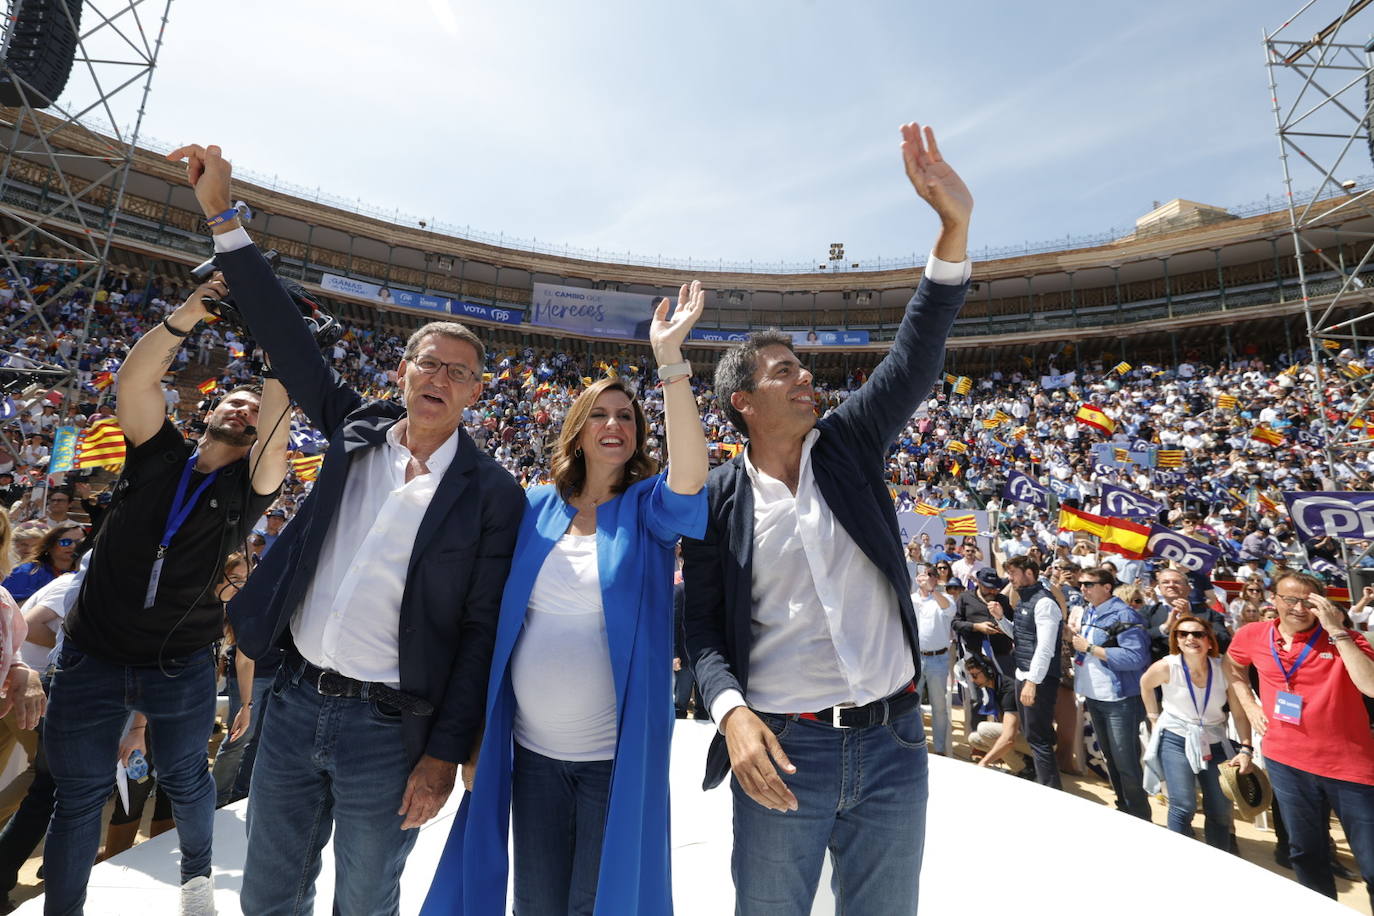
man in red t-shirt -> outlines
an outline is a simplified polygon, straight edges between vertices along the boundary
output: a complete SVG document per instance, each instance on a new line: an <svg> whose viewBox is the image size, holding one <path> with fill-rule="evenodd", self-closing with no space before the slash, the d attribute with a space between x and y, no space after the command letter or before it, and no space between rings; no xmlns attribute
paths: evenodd
<svg viewBox="0 0 1374 916"><path fill-rule="evenodd" d="M1266 769L1289 832L1290 858L1300 884L1333 898L1337 895L1327 848L1328 809L1337 811L1374 905L1374 738L1362 696L1374 696L1374 651L1364 638L1346 630L1341 612L1324 597L1324 584L1307 573L1283 572L1274 583L1279 619L1248 624L1236 633L1227 655L1227 665L1237 684L1249 684L1248 669L1253 664L1260 678L1259 704L1249 690L1240 690L1241 704L1257 735L1262 735Z"/></svg>

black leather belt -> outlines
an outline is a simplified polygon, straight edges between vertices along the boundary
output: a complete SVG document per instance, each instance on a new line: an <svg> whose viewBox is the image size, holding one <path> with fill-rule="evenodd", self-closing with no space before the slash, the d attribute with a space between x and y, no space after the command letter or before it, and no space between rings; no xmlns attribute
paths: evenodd
<svg viewBox="0 0 1374 916"><path fill-rule="evenodd" d="M428 700L404 693L379 682L366 682L347 677L337 672L317 667L297 654L295 660L302 673L301 678L312 685L322 697L355 698L374 701L401 711L420 716L431 716L435 710Z"/></svg>
<svg viewBox="0 0 1374 916"><path fill-rule="evenodd" d="M920 654L924 657L933 657L947 654L948 649L939 649L941 650L927 651L922 650Z"/></svg>
<svg viewBox="0 0 1374 916"><path fill-rule="evenodd" d="M859 728L885 724L919 706L920 695L915 684L911 683L893 695L861 706L835 706L813 713L801 713L799 718L817 721L840 728Z"/></svg>

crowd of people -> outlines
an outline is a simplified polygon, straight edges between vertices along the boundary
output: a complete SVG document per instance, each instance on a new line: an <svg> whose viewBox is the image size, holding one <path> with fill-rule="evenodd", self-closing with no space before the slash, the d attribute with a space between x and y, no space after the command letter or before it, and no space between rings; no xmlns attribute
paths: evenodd
<svg viewBox="0 0 1374 916"><path fill-rule="evenodd" d="M667 912L666 680L653 672L679 669L678 709L717 723L706 783L734 774L736 894L744 913L779 895L809 909L819 852L831 846L848 908L860 913L914 912L926 796L924 704L935 754L956 754L954 696L963 703L964 742L975 760L1055 788L1081 757L1108 782L1123 813L1150 820L1149 796L1166 786L1169 830L1190 834L1201 789L1207 843L1235 851L1232 809L1271 783L1277 858L1310 888L1335 895L1329 821L1338 812L1365 882L1374 881L1374 744L1362 698L1374 694L1374 654L1364 640L1374 588L1343 609L1324 596L1365 544L1303 539L1283 510L1282 490L1369 489L1372 453L1327 467L1320 444L1357 407L1349 381L1374 368L1374 353L1322 348L1327 387L1317 392L1308 353L1264 351L1155 367L1100 361L936 377L945 338L969 279L965 239L970 198L927 134L904 128L907 175L944 226L920 289L885 361L826 384L812 378L783 335L756 334L695 376L679 345L701 310L700 287L684 287L675 312L656 315L648 354L597 357L529 348L492 353L461 324L431 322L409 337L357 326L320 350L228 206L228 166L215 149L185 148L224 274L197 288L173 278L111 272L100 289L73 289L5 349L5 369L63 365L75 373L66 394L30 391L7 400L0 484L13 551L1 624L10 745L33 751L33 779L0 835L1 891L46 834L47 912L81 912L90 864L133 843L146 798L155 797L154 829L179 828L184 912L209 912L212 808L248 797L251 810L244 912L300 912L311 908L320 852L316 816L332 821L339 871L334 904L344 912L391 912L416 827L435 815L460 777L473 798L452 833L425 912L486 913L502 906L510 866L520 912ZM1155 522L1222 549L1211 575L1116 552L1060 526L1050 505L1096 508L1106 484L1158 500ZM901 809L800 821L784 814L821 805L853 776L827 769L836 736L854 729L872 743L873 779L899 792ZM128 442L123 474L47 471L58 429L116 417ZM912 509L988 509L992 530L977 538L891 540L889 518ZM71 267L41 261L0 288L0 317L18 317L28 291L71 280ZM204 301L233 289L246 326L209 322ZM1027 474L1055 496L1037 505L1007 495L1010 474ZM217 753L206 761L204 736L219 691L230 700ZM213 394L183 402L176 380L213 376ZM127 796L111 783L105 753L132 774ZM113 792L120 799L100 847L101 809ZM1076 419L1083 404L1105 416L1108 429ZM111 685L136 676L136 698ZM42 743L23 741L41 717Z"/></svg>

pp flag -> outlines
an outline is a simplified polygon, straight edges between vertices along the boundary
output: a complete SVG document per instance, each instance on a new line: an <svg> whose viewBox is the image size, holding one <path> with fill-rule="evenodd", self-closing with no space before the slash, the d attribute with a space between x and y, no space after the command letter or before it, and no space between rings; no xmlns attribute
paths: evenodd
<svg viewBox="0 0 1374 916"><path fill-rule="evenodd" d="M1071 499L1077 500L1081 498L1080 492L1077 486L1054 478L1050 478L1048 485L1049 490L1055 494L1060 500Z"/></svg>
<svg viewBox="0 0 1374 916"><path fill-rule="evenodd" d="M1047 508L1046 489L1028 475L1012 469L1009 473L1002 494L1004 498L1041 508Z"/></svg>
<svg viewBox="0 0 1374 916"><path fill-rule="evenodd" d="M125 439L121 428L115 419L105 419L92 424L79 439L74 467L78 469L103 466L113 468L122 467L125 461Z"/></svg>
<svg viewBox="0 0 1374 916"><path fill-rule="evenodd" d="M1287 503L1291 519L1304 539L1327 537L1365 540L1374 538L1374 492L1343 491L1339 492L1286 492L1282 494Z"/></svg>
<svg viewBox="0 0 1374 916"><path fill-rule="evenodd" d="M1123 518L1155 518L1166 508L1158 501L1118 486L1103 482L1101 486L1101 511L1104 515Z"/></svg>
<svg viewBox="0 0 1374 916"><path fill-rule="evenodd" d="M1080 407L1075 416L1078 422L1098 430L1108 435L1114 433L1116 425L1114 420L1096 407L1085 404Z"/></svg>
<svg viewBox="0 0 1374 916"><path fill-rule="evenodd" d="M1212 545L1159 525L1154 525L1151 529L1148 545L1149 554L1154 557L1176 562L1188 570L1205 575L1209 575L1221 557L1221 551Z"/></svg>
<svg viewBox="0 0 1374 916"><path fill-rule="evenodd" d="M975 536L979 533L976 517L972 514L945 516L945 536Z"/></svg>
<svg viewBox="0 0 1374 916"><path fill-rule="evenodd" d="M7 420L17 416L19 409L11 397L4 397L0 402L0 421Z"/></svg>

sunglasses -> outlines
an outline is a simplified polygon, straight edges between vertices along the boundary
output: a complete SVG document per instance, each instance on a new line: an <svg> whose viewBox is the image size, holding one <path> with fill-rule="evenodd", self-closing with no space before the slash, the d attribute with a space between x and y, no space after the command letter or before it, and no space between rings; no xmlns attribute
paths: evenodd
<svg viewBox="0 0 1374 916"><path fill-rule="evenodd" d="M1203 631L1197 630L1176 630L1179 640L1193 638L1200 640L1208 638L1208 634Z"/></svg>
<svg viewBox="0 0 1374 916"><path fill-rule="evenodd" d="M80 543L80 539L66 538L59 538L55 543L56 546L61 547L70 547Z"/></svg>
<svg viewBox="0 0 1374 916"><path fill-rule="evenodd" d="M1078 583L1079 588L1084 588L1100 586L1104 586L1109 584L1105 582L1095 581L1082 581Z"/></svg>
<svg viewBox="0 0 1374 916"><path fill-rule="evenodd" d="M951 567L947 565L939 565L934 568L937 570L951 570Z"/></svg>

